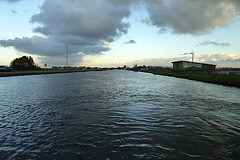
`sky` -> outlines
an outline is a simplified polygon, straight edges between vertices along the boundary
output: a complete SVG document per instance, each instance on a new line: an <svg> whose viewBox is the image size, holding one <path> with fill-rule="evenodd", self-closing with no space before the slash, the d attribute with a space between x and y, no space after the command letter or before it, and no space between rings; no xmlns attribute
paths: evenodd
<svg viewBox="0 0 240 160"><path fill-rule="evenodd" d="M0 28L0 65L9 65L12 60L25 55L32 56L37 64L41 67L46 63L50 66L66 66L66 46L68 46L68 65L75 66L108 67L128 66L133 68L134 64L152 66L172 66L171 62L181 60L191 61L191 55L186 53L195 52L194 61L198 62L215 64L219 67L236 67L240 68L240 35L240 0L131 0L42 0L0 0L0 19L1 23Z"/></svg>

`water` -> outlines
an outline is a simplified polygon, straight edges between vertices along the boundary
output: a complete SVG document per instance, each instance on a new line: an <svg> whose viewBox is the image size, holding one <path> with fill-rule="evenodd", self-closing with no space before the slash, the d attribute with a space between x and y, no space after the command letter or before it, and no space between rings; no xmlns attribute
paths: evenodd
<svg viewBox="0 0 240 160"><path fill-rule="evenodd" d="M240 89L170 77L127 71L105 71L103 72L69 73L65 74L42 75L0 78L0 159L239 159L240 152Z"/></svg>

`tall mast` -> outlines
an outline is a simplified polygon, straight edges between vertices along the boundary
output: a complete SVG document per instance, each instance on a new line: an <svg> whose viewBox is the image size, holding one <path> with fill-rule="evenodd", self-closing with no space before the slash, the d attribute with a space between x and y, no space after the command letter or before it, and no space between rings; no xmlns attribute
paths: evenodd
<svg viewBox="0 0 240 160"><path fill-rule="evenodd" d="M66 44L66 66L68 69L68 46Z"/></svg>

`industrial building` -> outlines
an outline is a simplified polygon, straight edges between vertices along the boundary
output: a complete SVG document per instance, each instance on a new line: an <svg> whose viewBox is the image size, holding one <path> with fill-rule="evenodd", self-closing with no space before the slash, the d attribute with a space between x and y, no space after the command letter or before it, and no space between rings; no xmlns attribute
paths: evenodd
<svg viewBox="0 0 240 160"><path fill-rule="evenodd" d="M180 71L187 72L191 71L200 72L214 72L216 68L216 65L203 63L194 62L186 61L176 61L171 63L173 63L173 70L176 71Z"/></svg>

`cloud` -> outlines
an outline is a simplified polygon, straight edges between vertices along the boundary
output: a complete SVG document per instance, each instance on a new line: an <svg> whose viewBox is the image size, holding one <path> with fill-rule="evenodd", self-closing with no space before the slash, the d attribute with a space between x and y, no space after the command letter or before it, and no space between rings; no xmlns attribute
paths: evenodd
<svg viewBox="0 0 240 160"><path fill-rule="evenodd" d="M6 40L0 40L0 45L6 47L13 47L19 51L25 53L36 54L40 56L62 56L64 46L69 45L70 53L75 54L81 53L88 55L102 54L104 52L109 51L111 47L109 43L113 42L124 34L127 34L130 24L123 20L127 18L131 15L131 6L139 0L124 0L120 1L116 0L93 0L89 1L85 0L61 0L57 1L49 0L45 0L43 4L40 8L41 12L32 16L30 22L36 27L32 30L38 34L46 36L47 37L40 37L33 33L30 38L26 37Z"/></svg>
<svg viewBox="0 0 240 160"><path fill-rule="evenodd" d="M167 29L171 29L174 33L181 34L187 34L198 35L210 33L212 31L217 27L221 27L226 26L235 18L240 15L240 0L210 0L206 1L194 0L171 0L167 1L163 0L145 0L146 5L149 13L149 20L151 24L159 28L161 33Z"/></svg>
<svg viewBox="0 0 240 160"><path fill-rule="evenodd" d="M31 39L32 37L32 39L38 36L37 35L36 33L32 33L30 36Z"/></svg>
<svg viewBox="0 0 240 160"><path fill-rule="evenodd" d="M20 1L22 0L1 0L4 1L11 3Z"/></svg>
<svg viewBox="0 0 240 160"><path fill-rule="evenodd" d="M43 64L47 63L49 68L49 66L50 64L50 67L55 66L66 66L66 55L60 55L62 56L54 57L40 57L38 58L42 63ZM69 56L68 57L68 65L73 66L77 66L78 63L84 61L84 55L82 54L74 54ZM41 67L43 67L42 65Z"/></svg>
<svg viewBox="0 0 240 160"><path fill-rule="evenodd" d="M64 44L55 40L51 37L40 37L35 34L31 34L29 39L28 37L18 38L6 40L0 40L0 45L3 47L14 47L17 51L34 55L42 56L55 57L55 59L61 58L61 57L65 58L66 48L66 44ZM90 55L101 54L101 52L104 52L109 50L109 48L104 46L101 44L89 45L85 44L87 45L68 45L68 49L69 57L77 57L81 53L89 54ZM77 60L81 61L81 58Z"/></svg>
<svg viewBox="0 0 240 160"><path fill-rule="evenodd" d="M140 66L142 65L151 66L159 66L170 67L172 66L171 62L176 60L176 58L147 58L145 59L135 60L135 61L127 63L127 64L129 67L133 67L136 64Z"/></svg>
<svg viewBox="0 0 240 160"><path fill-rule="evenodd" d="M198 44L202 46L211 45L221 47L226 47L230 46L230 43L222 43L210 41L205 41Z"/></svg>
<svg viewBox="0 0 240 160"><path fill-rule="evenodd" d="M30 36L30 38L26 37L6 40L0 40L0 45L4 47L13 47L20 52L39 55L40 56L53 56L57 59L56 57L64 57L66 44L68 44L70 57L79 57L79 53L83 53L87 55L103 54L102 53L110 50L110 44L107 42L112 42L123 34L126 34L130 25L122 20L130 16L130 5L135 2L135 0L129 1L101 0L94 0L90 2L83 0L71 0L73 1L64 0L58 1L46 0L41 8L41 13L32 16L31 21L30 22L40 24L33 30L48 37L40 37L35 33Z"/></svg>
<svg viewBox="0 0 240 160"><path fill-rule="evenodd" d="M121 2L106 0L94 0L90 1L82 0L64 0L58 1L46 0L41 8L42 12L31 17L31 22L41 24L33 30L36 32L41 33L49 36L58 35L77 36L86 39L105 40L111 42L123 34L127 34L130 24L122 21L124 18L128 18L130 15L130 2L125 1ZM122 5L126 3L128 5Z"/></svg>
<svg viewBox="0 0 240 160"><path fill-rule="evenodd" d="M207 54L195 56L195 61L205 63L216 64L218 68L219 67L238 67L239 69L240 61L240 56L239 54L225 53L221 53L217 54Z"/></svg>
<svg viewBox="0 0 240 160"><path fill-rule="evenodd" d="M210 0L206 1L194 0L129 0L93 0L89 1L85 0L60 0L56 1L50 0L45 0L44 4L41 7L41 13L35 15L31 18L31 22L39 25L33 31L47 35L61 35L76 36L84 38L89 38L97 40L101 39L110 42L112 42L122 35L127 33L130 26L130 24L122 20L129 17L131 13L131 6L134 4L143 4L140 2L145 2L146 7L149 14L149 20L147 20L148 24L151 24L159 28L159 33L163 33L170 30L178 34L187 34L198 35L211 33L215 28L226 26L233 21L236 17L240 15L240 0ZM16 2L21 0L3 0L7 2Z"/></svg>
<svg viewBox="0 0 240 160"><path fill-rule="evenodd" d="M112 46L106 41L104 41L104 45L103 46L110 48Z"/></svg>
<svg viewBox="0 0 240 160"><path fill-rule="evenodd" d="M14 10L11 10L11 13L12 15L16 15L18 12Z"/></svg>
<svg viewBox="0 0 240 160"><path fill-rule="evenodd" d="M125 44L135 44L137 42L134 40L130 40L124 43Z"/></svg>

